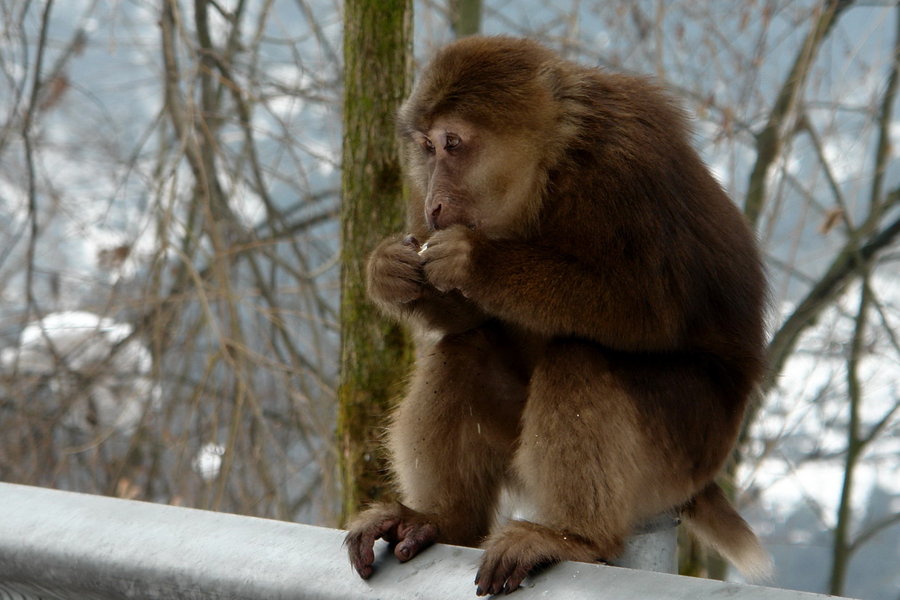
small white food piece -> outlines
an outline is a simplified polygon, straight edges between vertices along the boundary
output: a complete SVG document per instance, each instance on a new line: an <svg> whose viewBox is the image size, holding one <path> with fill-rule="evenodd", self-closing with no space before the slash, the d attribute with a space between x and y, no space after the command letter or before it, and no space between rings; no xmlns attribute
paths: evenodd
<svg viewBox="0 0 900 600"><path fill-rule="evenodd" d="M426 241L427 242L423 243L418 251L418 254L421 255L425 252L428 247L428 242Z"/></svg>

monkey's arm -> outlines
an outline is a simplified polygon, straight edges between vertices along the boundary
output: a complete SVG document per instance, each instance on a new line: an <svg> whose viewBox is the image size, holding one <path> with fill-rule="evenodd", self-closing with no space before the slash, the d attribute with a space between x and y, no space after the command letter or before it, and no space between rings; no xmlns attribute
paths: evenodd
<svg viewBox="0 0 900 600"><path fill-rule="evenodd" d="M673 296L679 286L673 284L665 269L625 263L612 256L601 268L552 247L520 242L489 240L464 227L452 227L438 232L430 239L428 248L424 253L424 272L429 282L439 290L457 289L489 315L518 324L538 333L551 336L576 336L594 340L610 347L625 350L658 351L676 350L682 347L684 331L684 301Z"/></svg>
<svg viewBox="0 0 900 600"><path fill-rule="evenodd" d="M435 331L445 334L467 331L476 327L488 318L479 307L467 299L457 290L439 291L427 282L423 270L424 259L418 254L418 245L398 236L383 241L371 255L367 267L367 287L370 298L387 314L398 320L427 331Z"/></svg>

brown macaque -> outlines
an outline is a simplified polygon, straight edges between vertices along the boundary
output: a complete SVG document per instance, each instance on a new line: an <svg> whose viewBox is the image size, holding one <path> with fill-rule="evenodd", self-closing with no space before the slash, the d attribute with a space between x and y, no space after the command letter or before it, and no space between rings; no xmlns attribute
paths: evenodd
<svg viewBox="0 0 900 600"><path fill-rule="evenodd" d="M763 370L765 281L753 234L690 144L685 115L670 96L644 79L580 66L529 40L469 37L442 49L425 71L397 118L411 191L407 231L381 243L368 262L368 295L385 313L409 325L416 335L417 359L406 396L394 412L386 440L402 502L374 505L352 521L346 541L353 567L364 579L373 573L375 539L385 538L404 562L435 541L485 548L476 580L478 595L514 591L534 567L564 560L614 560L637 525L665 511L679 510L689 529L752 577L767 573L768 555L714 481L733 447L749 397ZM532 510L528 520L497 521L497 507L503 487L525 498Z"/></svg>

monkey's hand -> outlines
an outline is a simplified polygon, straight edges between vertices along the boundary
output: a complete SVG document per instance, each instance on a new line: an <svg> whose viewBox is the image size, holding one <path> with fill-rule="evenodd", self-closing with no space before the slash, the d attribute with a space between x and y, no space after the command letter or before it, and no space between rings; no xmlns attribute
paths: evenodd
<svg viewBox="0 0 900 600"><path fill-rule="evenodd" d="M373 573L374 555L374 544L377 539L382 538L392 545L394 555L402 562L409 560L436 541L438 536L438 527L425 516L399 503L386 503L376 505L360 513L350 525L344 544L348 549L351 564L362 578L366 579Z"/></svg>
<svg viewBox="0 0 900 600"><path fill-rule="evenodd" d="M421 298L424 292L425 280L423 269L424 258L418 255L419 243L411 236L402 239L390 238L381 243L370 256L367 267L367 286L369 294L376 302L390 305L408 303Z"/></svg>
<svg viewBox="0 0 900 600"><path fill-rule="evenodd" d="M424 273L427 280L433 287L442 292L446 292L459 289L465 296L465 285L470 281L471 255L474 244L474 233L468 228L462 225L456 225L435 232L428 241L427 246L420 254L424 260Z"/></svg>

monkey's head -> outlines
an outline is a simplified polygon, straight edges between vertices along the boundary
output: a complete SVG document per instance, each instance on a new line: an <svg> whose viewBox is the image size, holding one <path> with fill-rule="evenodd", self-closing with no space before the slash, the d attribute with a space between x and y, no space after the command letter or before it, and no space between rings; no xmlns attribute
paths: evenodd
<svg viewBox="0 0 900 600"><path fill-rule="evenodd" d="M413 229L436 230L459 224L475 229L490 238L526 236L537 221L549 169L553 166L565 143L561 133L562 105L558 99L561 82L560 57L538 44L521 39L469 37L443 48L425 69L411 95L399 111L398 129L406 154L406 167L412 190Z"/></svg>

